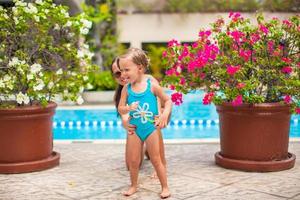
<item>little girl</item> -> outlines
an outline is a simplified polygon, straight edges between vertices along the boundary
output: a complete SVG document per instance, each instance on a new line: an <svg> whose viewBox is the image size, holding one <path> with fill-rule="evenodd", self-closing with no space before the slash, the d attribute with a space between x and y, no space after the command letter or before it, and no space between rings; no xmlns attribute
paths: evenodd
<svg viewBox="0 0 300 200"><path fill-rule="evenodd" d="M145 141L150 158L162 186L161 198L169 198L170 193L167 182L166 170L161 161L159 149L159 135L156 127L163 128L168 124L168 118L172 108L172 103L169 97L164 93L162 88L157 84L151 82L149 78L144 74L149 64L149 60L144 52L140 48L125 54L119 57L119 62L122 75L123 78L127 79L128 85L125 85L122 90L121 97L118 108L119 113L122 115L129 113L131 117L130 124L136 125L136 134L129 135L132 137L128 150L129 158L129 167L131 183L131 187L127 191L123 193L125 196L129 196L133 194L137 191L137 185L139 165L142 143ZM154 121L154 116L158 114L157 96L160 98L165 107L158 119Z"/></svg>

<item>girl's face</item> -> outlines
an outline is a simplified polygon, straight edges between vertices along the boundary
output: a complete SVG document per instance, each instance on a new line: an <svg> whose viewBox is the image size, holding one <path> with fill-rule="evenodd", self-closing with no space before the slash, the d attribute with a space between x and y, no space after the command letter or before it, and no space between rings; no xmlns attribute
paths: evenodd
<svg viewBox="0 0 300 200"><path fill-rule="evenodd" d="M142 66L136 64L132 62L133 61L129 58L122 58L121 60L120 58L120 63L121 73L122 73L121 77L127 80L128 83L132 83L136 81L143 72L143 70Z"/></svg>
<svg viewBox="0 0 300 200"><path fill-rule="evenodd" d="M112 66L112 70L113 76L118 84L123 86L127 83L126 80L127 79L122 78L120 69L118 68L117 63L118 62L114 62Z"/></svg>

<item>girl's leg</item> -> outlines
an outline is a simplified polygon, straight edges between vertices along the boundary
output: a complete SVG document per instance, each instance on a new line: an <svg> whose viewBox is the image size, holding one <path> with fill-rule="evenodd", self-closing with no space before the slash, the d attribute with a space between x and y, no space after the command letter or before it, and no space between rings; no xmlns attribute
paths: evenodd
<svg viewBox="0 0 300 200"><path fill-rule="evenodd" d="M130 175L131 185L127 191L123 192L123 195L128 196L129 196L135 193L137 190L138 173L140 165L141 159L141 155L143 142L140 139L136 134L131 134L133 135L128 135L127 142L127 154L128 156L127 160L130 173Z"/></svg>
<svg viewBox="0 0 300 200"><path fill-rule="evenodd" d="M158 177L160 181L162 188L161 196L162 198L166 198L170 196L170 192L168 187L167 180L166 169L162 162L160 155L160 151L159 134L157 130L156 130L147 138L146 142L148 153L149 153L150 159L156 171Z"/></svg>
<svg viewBox="0 0 300 200"><path fill-rule="evenodd" d="M157 129L159 136L159 149L161 160L165 168L166 168L166 164L165 151L163 139L161 129ZM157 176L156 172L153 172L152 176L151 174L151 178L157 178Z"/></svg>
<svg viewBox="0 0 300 200"><path fill-rule="evenodd" d="M128 151L129 146L128 137L129 137L128 135L126 140L125 155L125 161L127 170L129 170L129 165L128 156L129 158ZM140 166L140 168L142 164L144 159L144 153L142 150L141 153ZM143 147L143 142L142 145Z"/></svg>

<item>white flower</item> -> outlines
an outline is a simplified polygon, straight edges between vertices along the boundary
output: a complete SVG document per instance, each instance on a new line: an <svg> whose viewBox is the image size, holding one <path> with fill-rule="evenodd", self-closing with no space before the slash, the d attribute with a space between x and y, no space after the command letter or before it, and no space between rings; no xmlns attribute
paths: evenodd
<svg viewBox="0 0 300 200"><path fill-rule="evenodd" d="M43 4L43 0L36 0L35 3L37 4L41 4L39 5Z"/></svg>
<svg viewBox="0 0 300 200"><path fill-rule="evenodd" d="M144 103L142 107L139 105L135 112L133 114L133 118L141 118L141 121L144 125L148 120L148 119L153 117L153 113L151 111L147 111L149 110L149 105L148 103Z"/></svg>
<svg viewBox="0 0 300 200"><path fill-rule="evenodd" d="M76 34L72 33L68 33L69 38L70 37L72 37Z"/></svg>
<svg viewBox="0 0 300 200"><path fill-rule="evenodd" d="M80 19L80 23L81 21L84 27L85 28L90 29L92 26L92 22L88 20L84 19Z"/></svg>
<svg viewBox="0 0 300 200"><path fill-rule="evenodd" d="M17 17L13 17L14 20L16 25L20 22L19 21Z"/></svg>
<svg viewBox="0 0 300 200"><path fill-rule="evenodd" d="M84 90L84 87L82 86L80 86L79 91L81 94Z"/></svg>
<svg viewBox="0 0 300 200"><path fill-rule="evenodd" d="M19 92L17 95L16 99L18 104L22 104L24 102L26 104L28 104L30 100L28 96L27 95L22 93L23 92Z"/></svg>
<svg viewBox="0 0 300 200"><path fill-rule="evenodd" d="M44 10L45 14L48 14L50 12L48 11L50 10L46 9Z"/></svg>
<svg viewBox="0 0 300 200"><path fill-rule="evenodd" d="M63 26L68 27L72 26L72 22L71 21L67 21L67 23Z"/></svg>
<svg viewBox="0 0 300 200"><path fill-rule="evenodd" d="M180 66L179 65L176 69L177 72L180 73L181 73L182 70Z"/></svg>
<svg viewBox="0 0 300 200"><path fill-rule="evenodd" d="M88 76L84 75L86 76L83 76L83 80L86 81L88 80Z"/></svg>
<svg viewBox="0 0 300 200"><path fill-rule="evenodd" d="M6 74L3 79L5 83L6 82L7 82L11 80L11 77L10 76Z"/></svg>
<svg viewBox="0 0 300 200"><path fill-rule="evenodd" d="M64 9L62 9L61 12L67 19L69 17L69 13Z"/></svg>
<svg viewBox="0 0 300 200"><path fill-rule="evenodd" d="M88 34L89 30L90 29L85 28L81 28L80 31L80 33L84 35Z"/></svg>
<svg viewBox="0 0 300 200"><path fill-rule="evenodd" d="M37 82L37 86L36 84L33 88L34 91L39 91L43 89L45 85L43 81L44 80L38 79Z"/></svg>
<svg viewBox="0 0 300 200"><path fill-rule="evenodd" d="M77 53L77 57L79 58L83 58L85 55L84 51L80 50L78 50Z"/></svg>
<svg viewBox="0 0 300 200"><path fill-rule="evenodd" d="M40 21L40 17L38 16L34 16L35 21L39 22Z"/></svg>
<svg viewBox="0 0 300 200"><path fill-rule="evenodd" d="M31 3L28 3L28 7L25 7L24 11L31 14L35 14L39 12L38 11L36 7Z"/></svg>
<svg viewBox="0 0 300 200"><path fill-rule="evenodd" d="M31 72L35 74L41 71L42 68L40 64L35 64L37 63L34 64L30 66L31 70Z"/></svg>
<svg viewBox="0 0 300 200"><path fill-rule="evenodd" d="M27 77L28 80L32 80L34 78L33 74L28 74Z"/></svg>
<svg viewBox="0 0 300 200"><path fill-rule="evenodd" d="M84 101L82 97L80 96L78 96L77 101L76 99L77 104L81 105Z"/></svg>
<svg viewBox="0 0 300 200"><path fill-rule="evenodd" d="M55 73L58 75L59 75L63 74L63 70L61 68Z"/></svg>
<svg viewBox="0 0 300 200"><path fill-rule="evenodd" d="M53 89L51 88L55 85L54 84L51 80L48 84L48 88L51 89Z"/></svg>
<svg viewBox="0 0 300 200"><path fill-rule="evenodd" d="M15 66L15 65L19 64L20 61L19 60L17 57L13 57L12 60L10 60L8 64L11 68L11 66Z"/></svg>
<svg viewBox="0 0 300 200"><path fill-rule="evenodd" d="M7 19L9 18L7 14L5 13L4 12L3 16L6 20Z"/></svg>
<svg viewBox="0 0 300 200"><path fill-rule="evenodd" d="M60 27L57 23L56 25L55 23L54 30L60 30Z"/></svg>
<svg viewBox="0 0 300 200"><path fill-rule="evenodd" d="M0 80L0 88L4 88L5 86L4 82L1 78Z"/></svg>

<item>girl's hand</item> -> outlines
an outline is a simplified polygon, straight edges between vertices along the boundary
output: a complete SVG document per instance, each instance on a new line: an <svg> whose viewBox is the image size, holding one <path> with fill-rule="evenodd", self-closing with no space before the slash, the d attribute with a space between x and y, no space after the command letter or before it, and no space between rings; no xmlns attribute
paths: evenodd
<svg viewBox="0 0 300 200"><path fill-rule="evenodd" d="M129 107L129 111L132 111L137 109L139 105L139 104L138 100L137 102L134 102L127 107Z"/></svg>
<svg viewBox="0 0 300 200"><path fill-rule="evenodd" d="M165 128L167 126L168 122L168 115L167 115L163 113L163 114L158 117L158 120L155 121L155 126L158 126L160 128Z"/></svg>

